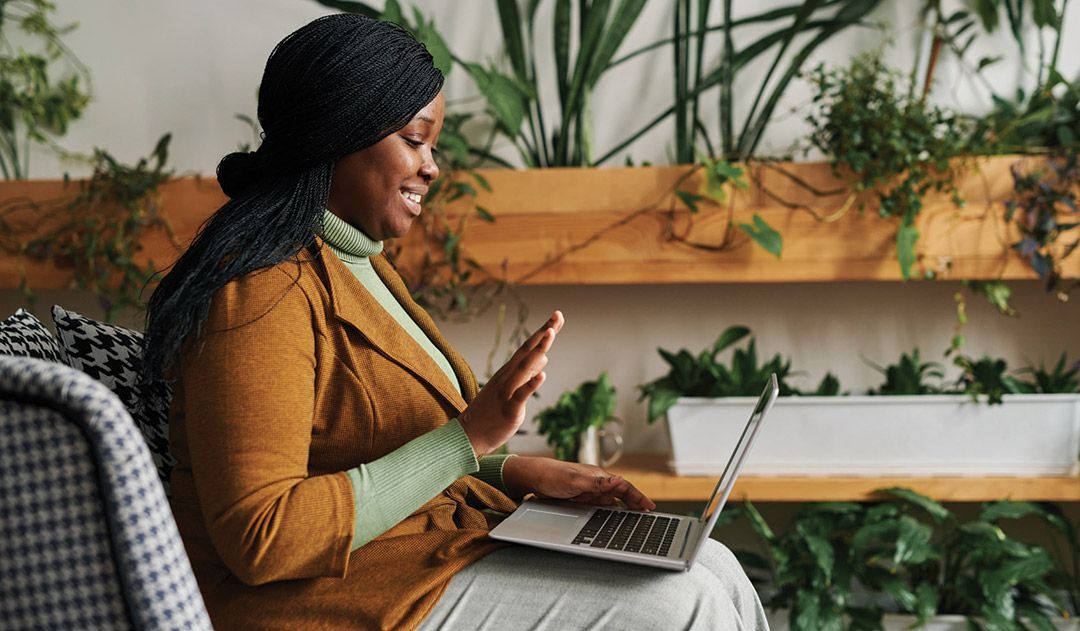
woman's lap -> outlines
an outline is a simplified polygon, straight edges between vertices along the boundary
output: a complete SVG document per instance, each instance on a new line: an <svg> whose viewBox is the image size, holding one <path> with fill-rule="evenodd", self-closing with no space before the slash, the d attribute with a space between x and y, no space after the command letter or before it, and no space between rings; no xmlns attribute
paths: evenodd
<svg viewBox="0 0 1080 631"><path fill-rule="evenodd" d="M500 549L457 574L420 629L590 629L627 628L767 630L764 613L754 590L732 554L723 545L709 539L690 572L674 572L519 546Z"/></svg>

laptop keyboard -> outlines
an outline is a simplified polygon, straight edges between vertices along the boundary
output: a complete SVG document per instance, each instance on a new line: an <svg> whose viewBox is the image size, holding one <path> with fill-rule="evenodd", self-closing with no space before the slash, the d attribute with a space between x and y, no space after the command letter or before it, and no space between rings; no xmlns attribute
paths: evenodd
<svg viewBox="0 0 1080 631"><path fill-rule="evenodd" d="M660 556L667 555L679 523L677 519L638 513L597 509L572 541L573 544Z"/></svg>

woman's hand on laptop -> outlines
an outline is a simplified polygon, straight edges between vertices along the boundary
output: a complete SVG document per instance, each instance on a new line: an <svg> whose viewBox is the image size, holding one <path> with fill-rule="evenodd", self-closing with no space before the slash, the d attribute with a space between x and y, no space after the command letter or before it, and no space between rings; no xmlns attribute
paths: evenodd
<svg viewBox="0 0 1080 631"><path fill-rule="evenodd" d="M621 476L614 475L596 466L562 461L543 457L516 456L506 460L502 471L504 484L513 495L521 497L531 493L541 497L566 500L604 506L614 506L624 503L628 509L647 511L655 509L656 504Z"/></svg>

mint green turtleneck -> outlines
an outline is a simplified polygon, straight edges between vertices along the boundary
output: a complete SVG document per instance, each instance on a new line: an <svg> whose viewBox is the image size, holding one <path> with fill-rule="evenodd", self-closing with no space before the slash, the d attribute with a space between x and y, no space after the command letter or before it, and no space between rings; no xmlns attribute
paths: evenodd
<svg viewBox="0 0 1080 631"><path fill-rule="evenodd" d="M449 423L418 437L379 459L346 472L352 484L355 509L353 551L372 540L406 517L461 476L471 474L505 491L502 479L502 467L508 455L485 455L477 461L467 437L458 420L453 418ZM324 227L320 235L333 253L338 256L357 279L398 324L427 352L460 392L460 384L448 360L406 312L375 271L369 257L382 253L383 245L327 210L324 214Z"/></svg>
<svg viewBox="0 0 1080 631"><path fill-rule="evenodd" d="M444 355L412 319L378 276L368 258L382 253L384 243L373 240L359 230L327 210L324 214L324 227L321 235L326 243L339 257L353 274L394 319L432 358L447 376L460 393L460 385L450 364Z"/></svg>

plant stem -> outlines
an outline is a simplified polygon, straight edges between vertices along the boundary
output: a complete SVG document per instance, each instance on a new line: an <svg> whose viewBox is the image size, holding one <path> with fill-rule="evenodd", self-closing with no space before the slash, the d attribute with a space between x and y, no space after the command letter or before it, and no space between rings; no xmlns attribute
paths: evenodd
<svg viewBox="0 0 1080 631"><path fill-rule="evenodd" d="M673 31L676 39L674 47L675 119L675 163L686 163L687 145L687 101L686 97L687 87L687 54L688 40L681 35L686 31L687 16L690 0L676 0L675 6Z"/></svg>
<svg viewBox="0 0 1080 631"><path fill-rule="evenodd" d="M692 103L692 127L690 152L693 152L698 129L708 145L710 145L704 126L700 124L699 109L699 103L700 91L696 89L701 83L704 62L705 30L711 6L711 0L699 0L697 20L699 34L696 40L696 54L693 84L695 88ZM711 146L708 153L712 154ZM693 159L692 153L689 159Z"/></svg>
<svg viewBox="0 0 1080 631"><path fill-rule="evenodd" d="M1055 31L1056 37L1054 47L1049 66L1051 70L1056 70L1059 55L1062 36L1062 30L1064 23L1064 17L1068 4L1069 0L1062 0L1061 12L1058 15L1058 20L1055 26Z"/></svg>
<svg viewBox="0 0 1080 631"><path fill-rule="evenodd" d="M724 0L724 43L723 58L721 63L720 108L720 122L723 152L724 159L730 159L734 148L732 96L734 74L732 66L733 62L734 50L732 35L733 22L731 17L732 7L732 0Z"/></svg>

